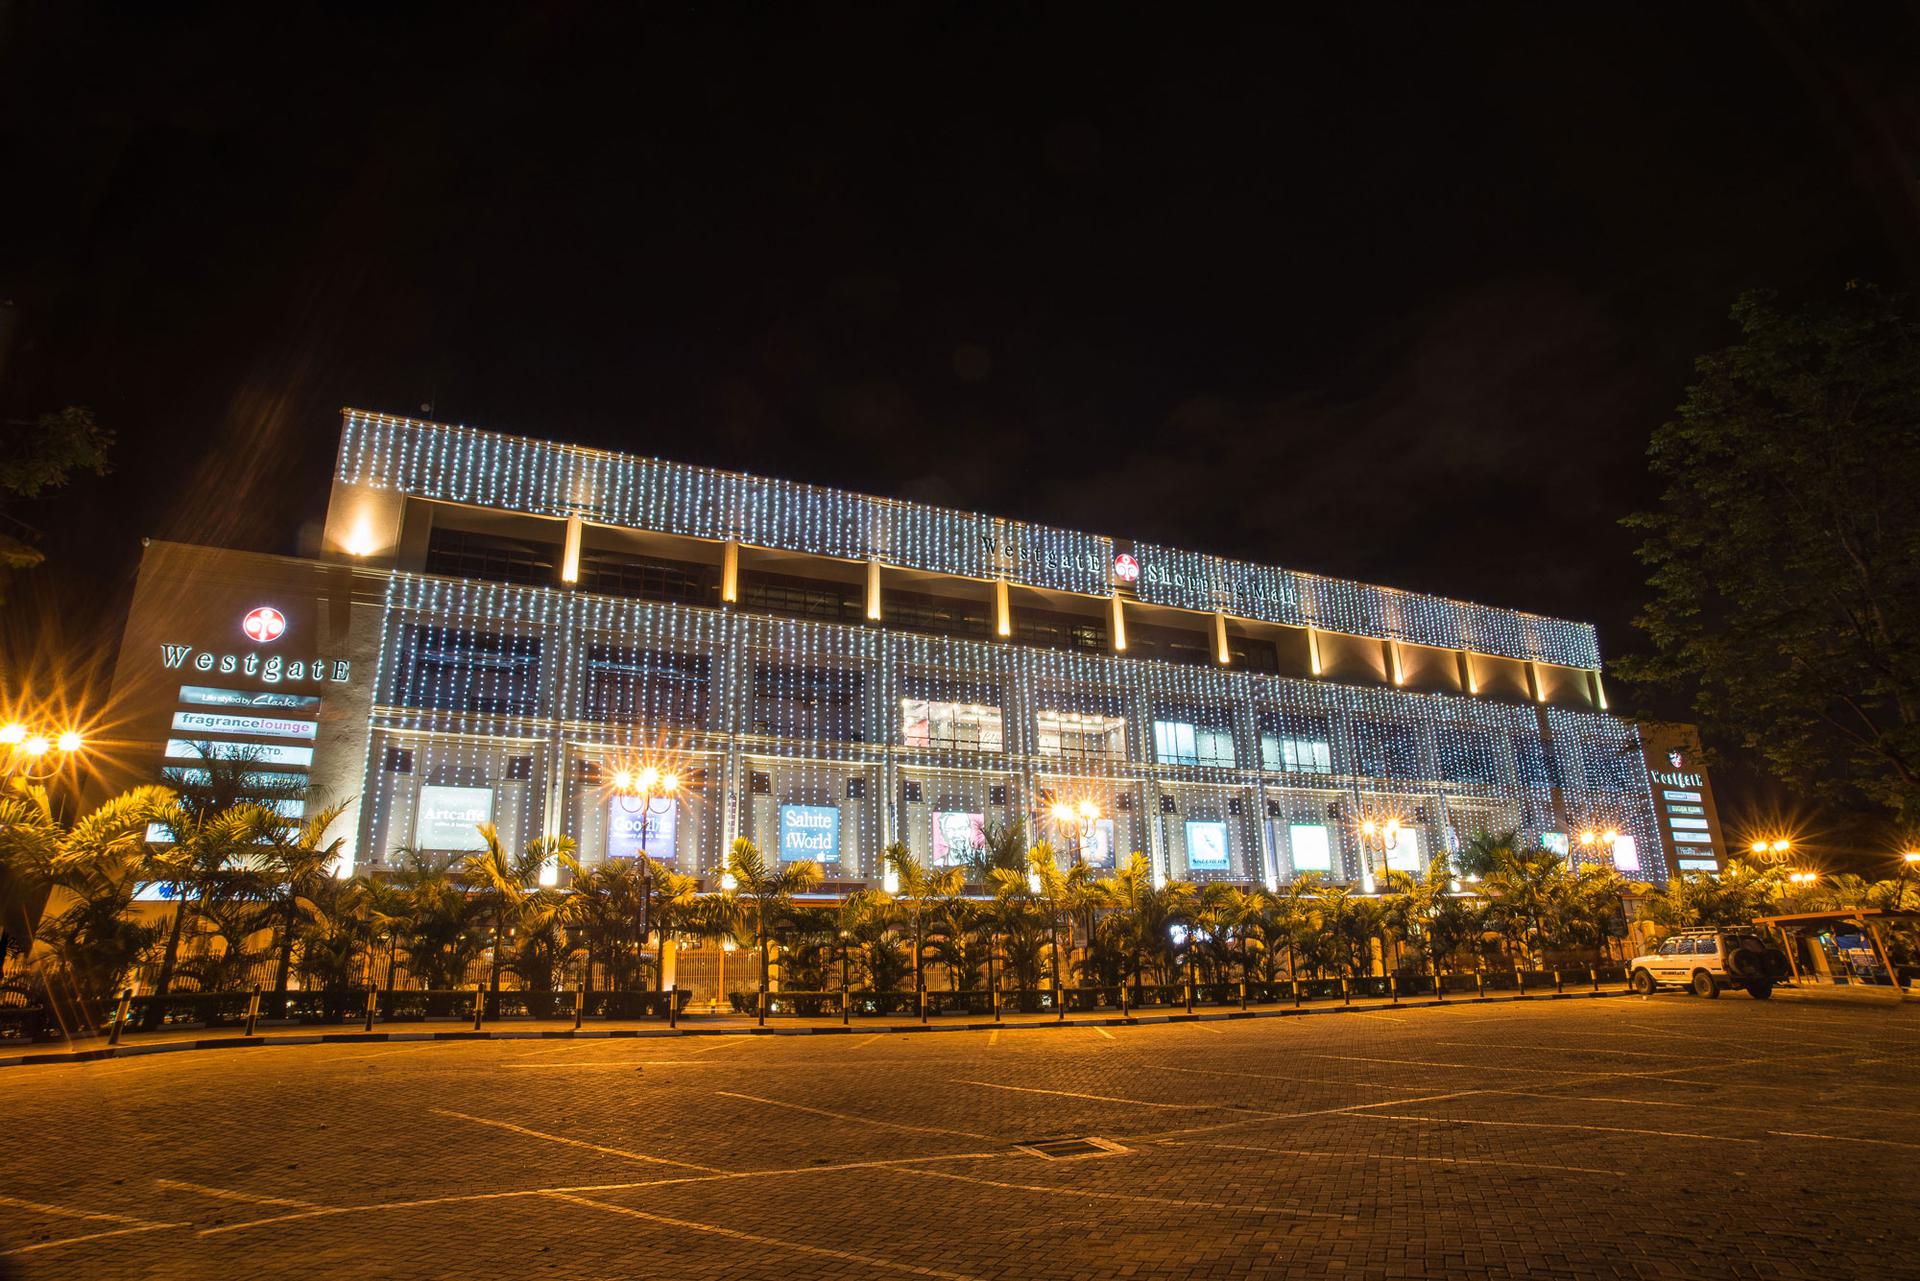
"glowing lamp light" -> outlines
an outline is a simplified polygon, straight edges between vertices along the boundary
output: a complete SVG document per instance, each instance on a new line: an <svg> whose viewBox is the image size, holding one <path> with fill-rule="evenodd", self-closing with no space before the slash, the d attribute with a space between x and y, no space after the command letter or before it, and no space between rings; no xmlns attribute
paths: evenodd
<svg viewBox="0 0 1920 1281"><path fill-rule="evenodd" d="M1771 846L1771 850L1776 853L1784 853L1791 849L1791 842L1786 839L1776 839Z"/></svg>
<svg viewBox="0 0 1920 1281"><path fill-rule="evenodd" d="M1097 821L1101 814L1099 807L1091 801L1083 801L1079 804L1078 811L1081 818L1088 821Z"/></svg>
<svg viewBox="0 0 1920 1281"><path fill-rule="evenodd" d="M677 792L679 785L679 779L677 774L669 772L661 776L659 783L659 790L664 794L670 795Z"/></svg>
<svg viewBox="0 0 1920 1281"><path fill-rule="evenodd" d="M1361 828L1363 835L1369 838L1373 837L1376 833L1376 825L1370 818L1362 823Z"/></svg>
<svg viewBox="0 0 1920 1281"><path fill-rule="evenodd" d="M1030 892L1037 895L1041 892L1042 886L1041 876L1038 870L1034 869L1028 873L1028 887Z"/></svg>
<svg viewBox="0 0 1920 1281"><path fill-rule="evenodd" d="M1596 832L1590 828L1582 832L1580 838L1580 843L1585 847L1589 847L1593 846L1598 838Z"/></svg>
<svg viewBox="0 0 1920 1281"><path fill-rule="evenodd" d="M613 787L620 792L629 792L633 790L634 776L631 771L623 769L616 772L613 777Z"/></svg>
<svg viewBox="0 0 1920 1281"><path fill-rule="evenodd" d="M0 743L9 746L18 746L23 743L27 736L26 726L16 722L0 727Z"/></svg>
<svg viewBox="0 0 1920 1281"><path fill-rule="evenodd" d="M660 775L658 770L652 767L646 767L640 771L633 781L637 790L650 794L655 792L660 781Z"/></svg>
<svg viewBox="0 0 1920 1281"><path fill-rule="evenodd" d="M1750 852L1756 855L1762 855L1768 852L1769 848L1769 844L1765 841L1757 840L1752 843L1750 847Z"/></svg>
<svg viewBox="0 0 1920 1281"><path fill-rule="evenodd" d="M736 890L738 884L736 876L730 870L723 873L720 879L721 890L729 892ZM732 944L730 940L725 943L726 950L733 950Z"/></svg>
<svg viewBox="0 0 1920 1281"><path fill-rule="evenodd" d="M1609 846L1615 845L1619 838L1619 833L1614 829L1607 829L1602 835L1603 841Z"/></svg>
<svg viewBox="0 0 1920 1281"><path fill-rule="evenodd" d="M1916 864L1920 864L1920 851L1911 850L1903 852L1902 859L1909 865Z"/></svg>
<svg viewBox="0 0 1920 1281"><path fill-rule="evenodd" d="M26 738L19 744L19 750L28 757L37 758L43 756L50 750L51 744L45 736L37 734Z"/></svg>
<svg viewBox="0 0 1920 1281"><path fill-rule="evenodd" d="M1066 802L1057 802L1051 808L1052 817L1058 821L1064 822L1071 821L1074 816L1074 810Z"/></svg>
<svg viewBox="0 0 1920 1281"><path fill-rule="evenodd" d="M79 751L83 745L83 737L76 731L70 730L60 734L56 745L61 752L70 753Z"/></svg>

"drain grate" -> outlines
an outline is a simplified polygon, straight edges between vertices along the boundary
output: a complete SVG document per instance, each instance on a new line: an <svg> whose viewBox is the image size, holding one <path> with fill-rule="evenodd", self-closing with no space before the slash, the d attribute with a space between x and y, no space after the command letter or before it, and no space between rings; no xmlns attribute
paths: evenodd
<svg viewBox="0 0 1920 1281"><path fill-rule="evenodd" d="M1015 1144L1015 1150L1048 1160L1065 1160L1122 1154L1129 1150L1119 1144L1094 1136L1032 1140Z"/></svg>

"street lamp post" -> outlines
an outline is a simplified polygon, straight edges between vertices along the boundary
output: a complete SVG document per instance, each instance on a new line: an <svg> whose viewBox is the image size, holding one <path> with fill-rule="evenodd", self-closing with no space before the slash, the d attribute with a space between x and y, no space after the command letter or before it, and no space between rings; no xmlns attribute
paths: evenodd
<svg viewBox="0 0 1920 1281"><path fill-rule="evenodd" d="M1059 801L1052 806L1051 814L1057 826L1074 836L1073 863L1084 866L1086 862L1086 849L1092 840L1102 816L1102 809L1090 799L1083 799L1075 805ZM1081 923L1085 926L1085 950L1090 952L1093 932L1093 907L1089 902L1086 907L1086 920L1076 923L1076 931Z"/></svg>
<svg viewBox="0 0 1920 1281"><path fill-rule="evenodd" d="M76 763L87 745L81 733L71 728L62 729L13 721L0 726L0 781L21 780L31 784L48 782Z"/></svg>
<svg viewBox="0 0 1920 1281"><path fill-rule="evenodd" d="M1363 885L1365 892L1372 893L1374 888L1374 876L1370 854L1377 851L1380 857L1381 871L1388 870L1388 854L1397 848L1402 825L1398 817L1391 817L1382 825L1370 818L1364 819L1360 825L1360 839Z"/></svg>
<svg viewBox="0 0 1920 1281"><path fill-rule="evenodd" d="M843 1026L848 1025L850 1017L850 965L849 961L850 943L850 933L842 929L839 933L842 953L842 1018Z"/></svg>
<svg viewBox="0 0 1920 1281"><path fill-rule="evenodd" d="M1920 863L1920 850L1907 850L1902 853L1898 886L1894 905L1896 910L1904 909L1906 885L1910 875Z"/></svg>
<svg viewBox="0 0 1920 1281"><path fill-rule="evenodd" d="M641 947L645 946L651 935L651 899L653 888L653 868L648 846L652 816L670 811L680 790L680 780L677 774L648 765L637 771L622 769L614 774L613 789L624 812L640 817L640 835L639 850L642 866L643 892L641 907ZM664 933L656 956L657 987L664 992ZM638 807L628 802L638 800Z"/></svg>
<svg viewBox="0 0 1920 1281"><path fill-rule="evenodd" d="M1580 833L1579 844L1589 857L1598 857L1595 847L1604 847L1610 854L1619 838L1618 830L1610 827L1600 831L1588 828Z"/></svg>

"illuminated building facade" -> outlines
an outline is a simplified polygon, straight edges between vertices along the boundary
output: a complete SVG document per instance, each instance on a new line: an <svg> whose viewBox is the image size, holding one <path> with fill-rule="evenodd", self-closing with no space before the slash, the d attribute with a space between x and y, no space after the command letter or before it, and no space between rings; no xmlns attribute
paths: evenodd
<svg viewBox="0 0 1920 1281"><path fill-rule="evenodd" d="M160 543L149 546L115 681L150 766L190 770L202 743L354 801L344 829L359 870L387 868L403 846L451 853L473 846L475 822L493 821L509 845L564 833L587 864L645 849L714 886L732 840L748 836L772 858L813 858L827 870L826 894L884 881L882 849L897 840L934 865L965 859L989 825L1024 816L1062 855L1102 866L1140 850L1159 876L1277 885L1309 870L1367 889L1385 867L1415 870L1484 827L1558 846L1583 828L1618 832L1613 848L1568 851L1658 882L1667 876L1637 729L1609 713L1591 626L1036 524L348 409L319 555L304 560ZM615 774L650 762L680 774L684 795L647 811L611 786ZM1054 829L1057 801L1097 806L1099 818Z"/></svg>

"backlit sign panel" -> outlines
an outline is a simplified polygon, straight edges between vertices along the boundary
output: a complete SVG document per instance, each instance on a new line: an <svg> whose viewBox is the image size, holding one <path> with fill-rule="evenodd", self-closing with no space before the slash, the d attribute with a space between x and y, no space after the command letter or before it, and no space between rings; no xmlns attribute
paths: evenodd
<svg viewBox="0 0 1920 1281"><path fill-rule="evenodd" d="M779 808L779 857L782 862L812 861L824 865L834 865L839 861L840 810L832 806L789 804Z"/></svg>
<svg viewBox="0 0 1920 1281"><path fill-rule="evenodd" d="M1224 821L1204 820L1187 820L1185 824L1187 865L1190 870L1229 870L1227 825Z"/></svg>
<svg viewBox="0 0 1920 1281"><path fill-rule="evenodd" d="M492 788L443 786L426 786L421 788L416 808L415 847L428 850L472 852L486 848L485 838L477 830L479 825L492 822L494 793Z"/></svg>
<svg viewBox="0 0 1920 1281"><path fill-rule="evenodd" d="M677 815L678 801L656 802L653 808L647 810L643 800L615 796L609 801L607 851L608 858L632 858L643 852L655 859L665 861L674 860L677 855Z"/></svg>
<svg viewBox="0 0 1920 1281"><path fill-rule="evenodd" d="M181 711L173 714L172 727L175 732L191 734L238 734L310 740L317 736L317 722L273 716Z"/></svg>
<svg viewBox="0 0 1920 1281"><path fill-rule="evenodd" d="M932 816L932 835L933 867L965 866L985 845L984 813L937 811Z"/></svg>

